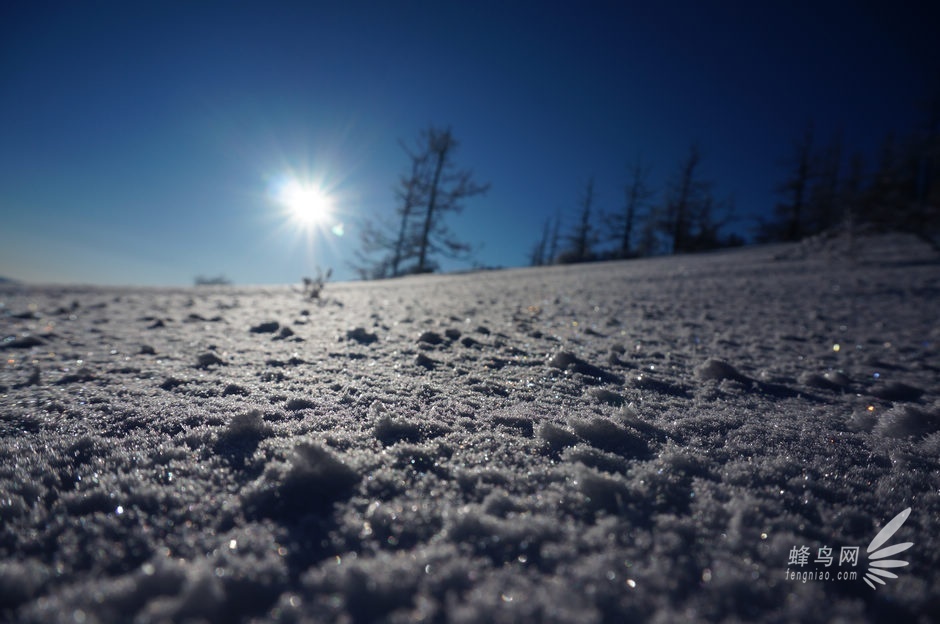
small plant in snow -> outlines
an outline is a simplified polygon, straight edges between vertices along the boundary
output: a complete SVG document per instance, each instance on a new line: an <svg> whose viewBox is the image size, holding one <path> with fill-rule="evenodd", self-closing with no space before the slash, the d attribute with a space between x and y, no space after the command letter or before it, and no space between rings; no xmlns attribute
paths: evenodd
<svg viewBox="0 0 940 624"><path fill-rule="evenodd" d="M303 291L305 296L311 300L319 300L322 291L332 274L332 269L328 268L325 273L318 267L316 278L303 277Z"/></svg>

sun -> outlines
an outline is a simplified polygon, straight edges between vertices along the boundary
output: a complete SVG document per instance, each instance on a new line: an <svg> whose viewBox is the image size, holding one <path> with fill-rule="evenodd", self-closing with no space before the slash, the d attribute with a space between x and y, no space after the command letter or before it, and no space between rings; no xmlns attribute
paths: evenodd
<svg viewBox="0 0 940 624"><path fill-rule="evenodd" d="M283 205L292 221L304 227L310 227L323 224L331 217L333 207L331 197L318 185L305 184L295 180L291 180L282 187L278 194L279 202Z"/></svg>

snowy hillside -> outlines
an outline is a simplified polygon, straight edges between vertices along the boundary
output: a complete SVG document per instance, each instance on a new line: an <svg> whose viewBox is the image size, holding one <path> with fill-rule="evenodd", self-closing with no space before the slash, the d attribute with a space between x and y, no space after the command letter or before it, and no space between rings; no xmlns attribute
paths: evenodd
<svg viewBox="0 0 940 624"><path fill-rule="evenodd" d="M940 261L912 237L886 236L837 240L628 262L326 285L321 302L305 300L297 287L227 287L173 290L0 285L0 619L26 622L297 621L558 622L651 621L931 621L940 607ZM911 513L875 554L867 549L881 529L908 507Z"/></svg>

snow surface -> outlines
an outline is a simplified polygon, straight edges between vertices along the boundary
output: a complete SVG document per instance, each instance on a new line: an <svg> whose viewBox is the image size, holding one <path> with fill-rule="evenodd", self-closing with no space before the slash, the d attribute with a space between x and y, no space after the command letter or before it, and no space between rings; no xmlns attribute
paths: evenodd
<svg viewBox="0 0 940 624"><path fill-rule="evenodd" d="M940 608L940 262L913 238L880 235L854 241L824 240L703 255L613 263L327 285L319 303L290 287L158 289L2 286L0 294L0 619L26 622L299 621L559 622L680 621L934 621ZM913 511L892 541L915 543L899 557L911 563L874 590L862 583L786 579L791 549L854 546L864 549L884 525L908 506Z"/></svg>

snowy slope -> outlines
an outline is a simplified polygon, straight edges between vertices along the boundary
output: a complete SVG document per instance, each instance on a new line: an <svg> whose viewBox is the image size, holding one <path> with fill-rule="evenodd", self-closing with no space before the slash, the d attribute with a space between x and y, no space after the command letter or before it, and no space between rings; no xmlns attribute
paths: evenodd
<svg viewBox="0 0 940 624"><path fill-rule="evenodd" d="M0 326L4 363L0 373L0 618L27 622L296 621L598 622L607 621L930 621L940 610L940 304L940 262L913 238L885 236L846 241L832 240L664 259L328 285L320 302L306 301L296 288L119 289L0 286ZM865 550L882 527L908 507L912 512L885 545L914 543L887 559L908 561L870 588L863 578L874 561ZM838 559L858 546L857 561Z"/></svg>

